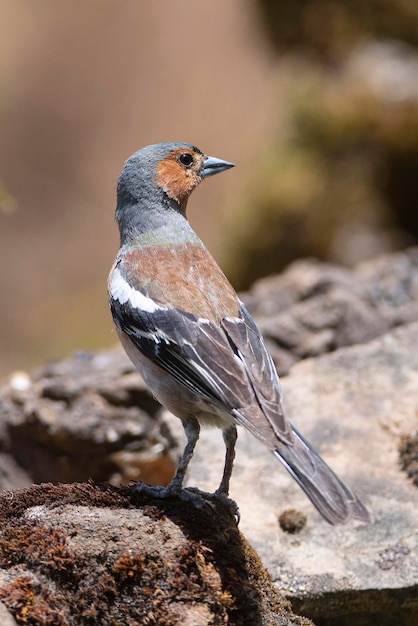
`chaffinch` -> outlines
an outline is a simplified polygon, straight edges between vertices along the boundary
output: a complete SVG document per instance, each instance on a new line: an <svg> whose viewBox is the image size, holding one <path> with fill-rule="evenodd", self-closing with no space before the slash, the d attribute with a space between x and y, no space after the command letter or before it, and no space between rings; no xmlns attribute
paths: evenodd
<svg viewBox="0 0 418 626"><path fill-rule="evenodd" d="M110 307L117 333L125 350L156 398L182 421L188 440L175 475L167 487L138 486L163 498L175 494L195 502L196 492L182 488L185 473L199 436L200 423L221 427L226 447L225 465L221 482L214 495L228 503L237 512L228 496L238 424L244 426L278 458L305 492L322 516L331 524L343 523L353 518L367 522L372 521L369 512L356 496L336 475L288 420L283 409L279 379L262 337L253 320L231 285L186 219L186 206L191 193L203 179L233 167L232 163L205 155L197 148L186 143L162 143L142 148L127 160L118 180L116 218L120 232L120 250L110 273L108 285Z"/></svg>

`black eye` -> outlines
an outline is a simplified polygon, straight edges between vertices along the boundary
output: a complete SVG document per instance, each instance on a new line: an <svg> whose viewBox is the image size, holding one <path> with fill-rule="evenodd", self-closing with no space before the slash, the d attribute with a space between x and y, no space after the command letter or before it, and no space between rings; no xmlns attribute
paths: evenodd
<svg viewBox="0 0 418 626"><path fill-rule="evenodd" d="M189 167L194 163L194 160L191 154L189 153L185 153L180 155L179 160L184 166Z"/></svg>

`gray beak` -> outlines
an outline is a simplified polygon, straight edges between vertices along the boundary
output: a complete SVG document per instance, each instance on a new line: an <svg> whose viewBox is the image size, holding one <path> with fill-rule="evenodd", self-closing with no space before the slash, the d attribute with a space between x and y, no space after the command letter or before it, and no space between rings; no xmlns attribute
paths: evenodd
<svg viewBox="0 0 418 626"><path fill-rule="evenodd" d="M233 163L222 160L215 157L207 156L204 161L200 173L201 177L204 178L222 172L231 168L235 166Z"/></svg>

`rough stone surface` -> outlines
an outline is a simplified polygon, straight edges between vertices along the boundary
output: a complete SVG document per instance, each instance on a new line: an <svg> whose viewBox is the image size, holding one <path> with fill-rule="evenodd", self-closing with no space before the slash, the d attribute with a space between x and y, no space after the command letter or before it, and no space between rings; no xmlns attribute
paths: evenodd
<svg viewBox="0 0 418 626"><path fill-rule="evenodd" d="M418 490L401 466L400 447L405 436L416 431L418 419L418 322L395 330L365 345L355 346L297 364L282 382L287 410L295 424L342 478L358 493L373 512L376 521L370 525L353 523L333 528L322 520L299 488L277 461L250 435L240 428L230 495L239 503L242 518L240 528L261 557L278 588L286 591L297 611L312 618L318 624L342 625L373 624L415 624L418 613ZM220 481L223 459L223 447L220 432L207 430L202 433L188 476L188 484L212 491ZM308 521L298 534L286 534L280 527L279 516L290 507L308 516ZM178 420L168 417L173 429L178 428Z"/></svg>
<svg viewBox="0 0 418 626"><path fill-rule="evenodd" d="M406 473L408 477L412 480L414 485L418 488L418 430L414 433L408 434L402 437L400 447L401 467Z"/></svg>
<svg viewBox="0 0 418 626"><path fill-rule="evenodd" d="M239 533L233 516L218 502L211 508L198 510L177 499L138 501L129 489L99 488L91 484L43 485L0 495L0 598L19 624L66 626L113 625L207 626L229 625L242 626L309 626L311 622L292 613L289 604L273 586L258 557Z"/></svg>
<svg viewBox="0 0 418 626"><path fill-rule="evenodd" d="M287 373L292 364L302 358L316 356L344 346L367 342L396 326L418 320L418 248L412 248L404 252L384 256L359 264L352 270L310 259L293 262L282 274L257 281L249 292L242 297L266 338L280 374Z"/></svg>
<svg viewBox="0 0 418 626"><path fill-rule="evenodd" d="M17 626L17 623L13 616L2 602L0 602L0 624L3 626Z"/></svg>
<svg viewBox="0 0 418 626"><path fill-rule="evenodd" d="M0 389L0 481L0 488L20 487L35 482L50 481L57 482L82 481L91 478L98 481L108 481L118 484L140 479L153 485L170 478L175 467L170 454L175 444L168 432L163 432L156 416L161 407L151 396L141 378L119 348L96 355L79 353L68 359L51 363L30 375L18 372L11 375ZM12 470L17 464L21 467L19 473Z"/></svg>

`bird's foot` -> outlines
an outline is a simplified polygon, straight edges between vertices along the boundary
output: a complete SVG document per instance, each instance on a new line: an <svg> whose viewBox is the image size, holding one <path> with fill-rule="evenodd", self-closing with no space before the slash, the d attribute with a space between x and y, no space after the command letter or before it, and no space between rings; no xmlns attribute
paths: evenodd
<svg viewBox="0 0 418 626"><path fill-rule="evenodd" d="M178 498L183 501L191 504L198 509L205 509L203 508L213 509L214 507L213 503L206 497L212 494L207 494L196 489L191 489L183 488L179 485L175 483L171 483L166 486L150 486L141 482L136 482L131 488L133 493L150 496L159 499Z"/></svg>
<svg viewBox="0 0 418 626"><path fill-rule="evenodd" d="M171 489L167 486L151 486L146 484L142 482L135 482L131 487L132 492L139 495L146 495L160 499L164 499L176 494L175 490Z"/></svg>
<svg viewBox="0 0 418 626"><path fill-rule="evenodd" d="M191 487L186 489L186 490L207 500L213 508L213 500L220 502L224 506L225 506L232 515L237 518L237 526L240 521L240 514L239 509L237 503L233 499L229 498L226 493L218 489L212 493L208 492L204 492L196 488Z"/></svg>
<svg viewBox="0 0 418 626"><path fill-rule="evenodd" d="M172 497L178 498L185 502L192 504L196 509L214 509L214 504L213 500L220 502L228 509L231 514L237 518L237 525L239 524L240 516L238 506L235 501L228 497L225 493L218 490L213 493L205 492L193 487L183 488L179 485L175 483L171 483L167 486L150 486L141 482L137 482L131 486L132 492L141 495L148 495L155 498L162 499L166 499Z"/></svg>

